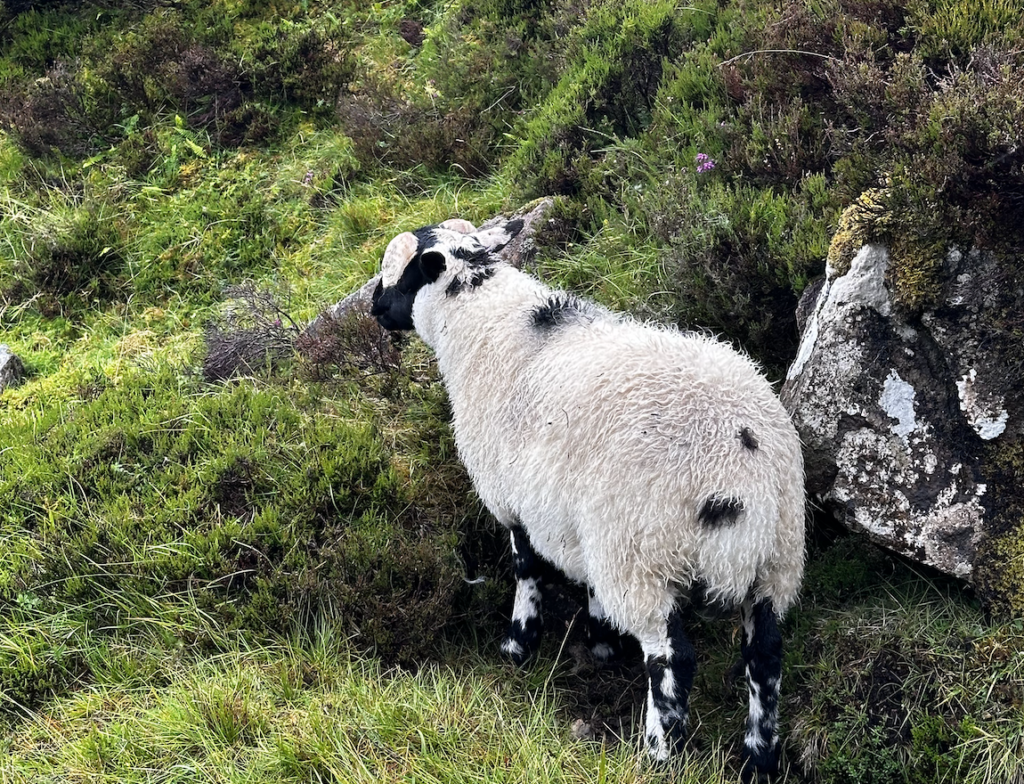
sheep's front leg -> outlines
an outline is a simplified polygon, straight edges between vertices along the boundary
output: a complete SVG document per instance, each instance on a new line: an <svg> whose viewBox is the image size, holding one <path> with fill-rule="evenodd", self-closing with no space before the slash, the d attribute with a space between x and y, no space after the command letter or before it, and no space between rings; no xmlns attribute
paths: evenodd
<svg viewBox="0 0 1024 784"><path fill-rule="evenodd" d="M668 618L661 634L657 640L640 641L644 654L649 683L645 729L645 735L649 751L656 760L665 760L681 752L687 736L689 716L689 697L696 669L696 652L684 632L685 611L677 605Z"/></svg>
<svg viewBox="0 0 1024 784"><path fill-rule="evenodd" d="M745 662L749 696L749 709L744 741L742 777L743 782L763 781L778 771L780 743L778 732L778 705L782 663L782 641L772 603L768 598L755 603L749 600L743 603L741 610L743 633L742 655Z"/></svg>
<svg viewBox="0 0 1024 784"><path fill-rule="evenodd" d="M514 576L516 580L516 590L512 618L507 635L500 650L520 666L535 652L539 643L542 630L541 602L542 562L535 552L523 528L517 524L510 528Z"/></svg>
<svg viewBox="0 0 1024 784"><path fill-rule="evenodd" d="M588 612L588 644L592 655L599 663L605 663L613 661L619 658L623 651L623 643L621 635L611 623L604 607L596 596L593 588L588 588L589 593Z"/></svg>

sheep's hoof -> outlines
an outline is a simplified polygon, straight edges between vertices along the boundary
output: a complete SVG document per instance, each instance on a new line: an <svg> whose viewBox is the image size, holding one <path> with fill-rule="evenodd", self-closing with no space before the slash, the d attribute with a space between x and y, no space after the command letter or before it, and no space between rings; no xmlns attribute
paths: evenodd
<svg viewBox="0 0 1024 784"><path fill-rule="evenodd" d="M622 634L604 618L591 615L588 620L587 633L587 644L593 658L598 665L609 665L622 658L624 653L624 642Z"/></svg>
<svg viewBox="0 0 1024 784"><path fill-rule="evenodd" d="M518 640L511 636L504 639L500 647L502 654L518 666L523 666L529 659L532 655L534 650L524 645Z"/></svg>
<svg viewBox="0 0 1024 784"><path fill-rule="evenodd" d="M742 756L742 765L740 777L742 784L769 784L778 773L779 769L779 746L777 743L774 747L764 750L751 750L745 746Z"/></svg>

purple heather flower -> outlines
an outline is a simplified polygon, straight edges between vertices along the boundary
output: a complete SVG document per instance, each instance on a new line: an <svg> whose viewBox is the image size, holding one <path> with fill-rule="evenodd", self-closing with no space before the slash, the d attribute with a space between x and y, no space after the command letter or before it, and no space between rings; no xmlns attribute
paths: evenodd
<svg viewBox="0 0 1024 784"><path fill-rule="evenodd" d="M704 173L715 168L715 161L706 154L704 153L698 153L696 156L695 161L697 165L696 170L699 173Z"/></svg>

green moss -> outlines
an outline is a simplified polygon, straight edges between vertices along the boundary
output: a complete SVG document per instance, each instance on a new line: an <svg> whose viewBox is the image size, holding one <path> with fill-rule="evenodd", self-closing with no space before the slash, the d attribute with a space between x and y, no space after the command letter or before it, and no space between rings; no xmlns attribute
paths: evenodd
<svg viewBox="0 0 1024 784"><path fill-rule="evenodd" d="M843 211L840 217L838 228L833 236L828 250L827 261L828 267L838 276L843 275L849 270L852 259L863 245L881 239L882 231L879 226L885 224L886 216L885 191L874 189L865 192Z"/></svg>
<svg viewBox="0 0 1024 784"><path fill-rule="evenodd" d="M923 240L893 239L890 243L890 264L887 273L894 301L911 313L919 313L925 309L938 304L943 280L942 273L944 260L950 248L942 239L929 242Z"/></svg>
<svg viewBox="0 0 1024 784"><path fill-rule="evenodd" d="M992 605L1007 617L1021 617L1024 613L1024 517L1022 517L1016 529L997 538L985 548L989 559L978 579L990 593Z"/></svg>

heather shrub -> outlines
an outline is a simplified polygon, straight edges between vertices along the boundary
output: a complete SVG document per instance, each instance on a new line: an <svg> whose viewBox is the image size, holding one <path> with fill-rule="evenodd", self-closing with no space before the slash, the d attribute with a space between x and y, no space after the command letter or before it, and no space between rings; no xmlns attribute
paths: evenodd
<svg viewBox="0 0 1024 784"><path fill-rule="evenodd" d="M186 119L192 127L217 131L242 104L247 92L247 84L234 61L217 52L211 45L197 39L195 34L177 15L147 14L137 28L119 37L109 52L95 52L97 74L109 87L118 100L121 117L140 115L147 119L172 111Z"/></svg>
<svg viewBox="0 0 1024 784"><path fill-rule="evenodd" d="M892 272L897 298L912 311L932 304L938 285L933 275L949 246L976 247L1014 256L1024 247L1024 157L1019 144L1021 122L1024 118L1024 64L1019 57L982 49L975 52L969 68L952 67L920 107L911 124L894 143L898 145L889 180L886 201L891 216L882 234L894 246L896 263Z"/></svg>
<svg viewBox="0 0 1024 784"><path fill-rule="evenodd" d="M751 107L765 103L770 122L753 122L762 132L733 147L729 160L742 161L742 171L759 178L792 180L798 171L820 171L833 176L837 195L848 204L870 188L883 188L891 217L877 239L893 243L898 269L900 256L934 266L927 258L944 246L1009 247L1018 243L1020 175L1014 138L1021 116L1019 25L1010 24L1021 12L1003 3L956 4L923 2L905 6L882 1L839 3L832 13L797 3L770 13L750 44L752 48L801 50L790 54L745 58L734 66L732 94L742 102L741 116L757 119ZM761 137L771 139L793 159L788 171L764 145ZM912 309L925 302L897 282L897 294ZM817 121L802 110L810 96L819 108ZM801 118L788 133L778 122L787 117Z"/></svg>
<svg viewBox="0 0 1024 784"><path fill-rule="evenodd" d="M328 312L319 316L318 329L305 331L295 340L295 349L306 363L308 370L314 378L327 379L351 369L374 375L386 375L397 371L401 364L401 352L398 344L400 337L388 332L379 326L376 321L356 309L352 309L346 314L337 317Z"/></svg>
<svg viewBox="0 0 1024 784"><path fill-rule="evenodd" d="M217 316L208 323L204 331L203 377L208 381L226 380L237 375L248 374L270 369L294 353L296 339L301 329L287 312L287 303L282 304L279 297L269 290L257 288L252 282L229 287L225 293L227 301Z"/></svg>
<svg viewBox="0 0 1024 784"><path fill-rule="evenodd" d="M451 170L478 177L490 168L488 148L492 134L480 123L472 107L446 106L435 103L413 101L395 93L389 86L374 81L368 74L359 92L342 95L337 108L337 117L346 134L353 140L353 151L363 171L373 171L383 166L398 170L413 170L420 166L430 172L446 172Z"/></svg>
<svg viewBox="0 0 1024 784"><path fill-rule="evenodd" d="M908 4L908 14L911 27L918 34L917 49L925 59L940 63L951 56L961 62L970 59L974 50L980 47L998 46L1008 51L1019 51L1024 39L1024 9L1015 0L916 0Z"/></svg>
<svg viewBox="0 0 1024 784"><path fill-rule="evenodd" d="M0 128L13 134L27 154L39 157L60 153L73 156L85 155L111 142L111 127L117 115L104 93L103 85L85 76L78 61L58 61L41 77L28 84L8 89L0 99Z"/></svg>
<svg viewBox="0 0 1024 784"><path fill-rule="evenodd" d="M721 182L695 183L686 176L668 182L669 187L652 194L652 204L644 205L666 245L661 257L670 283L674 288L675 317L686 326L709 328L729 338L760 359L774 376L783 373L799 339L795 318L798 293L819 268L831 237L827 227L834 208L821 176L806 177L793 193L775 193Z"/></svg>
<svg viewBox="0 0 1024 784"><path fill-rule="evenodd" d="M244 64L244 77L256 99L268 103L296 105L325 121L331 119L340 95L353 77L355 65L350 53L351 43L339 20L333 17L308 18L293 24L279 24L275 18L257 23L244 39L232 41L231 46Z"/></svg>
<svg viewBox="0 0 1024 784"><path fill-rule="evenodd" d="M36 34L35 42L28 29L32 19L39 23L43 18L34 10L17 17L13 23L20 32L15 60L25 65L22 73L10 73L3 108L3 127L14 131L28 153L38 156L59 152L73 157L91 154L128 135L120 121L131 117L141 118L143 128L160 116L177 113L191 128L205 131L220 144L231 147L271 140L281 124L279 106L294 106L323 119L332 117L337 97L351 77L353 66L348 51L349 44L338 20L302 20L298 23L273 19L234 29L214 9L149 10L132 6L139 22L124 32L110 32L95 38ZM62 14L61 19L79 19L74 15ZM36 77L42 69L46 75L42 81Z"/></svg>

